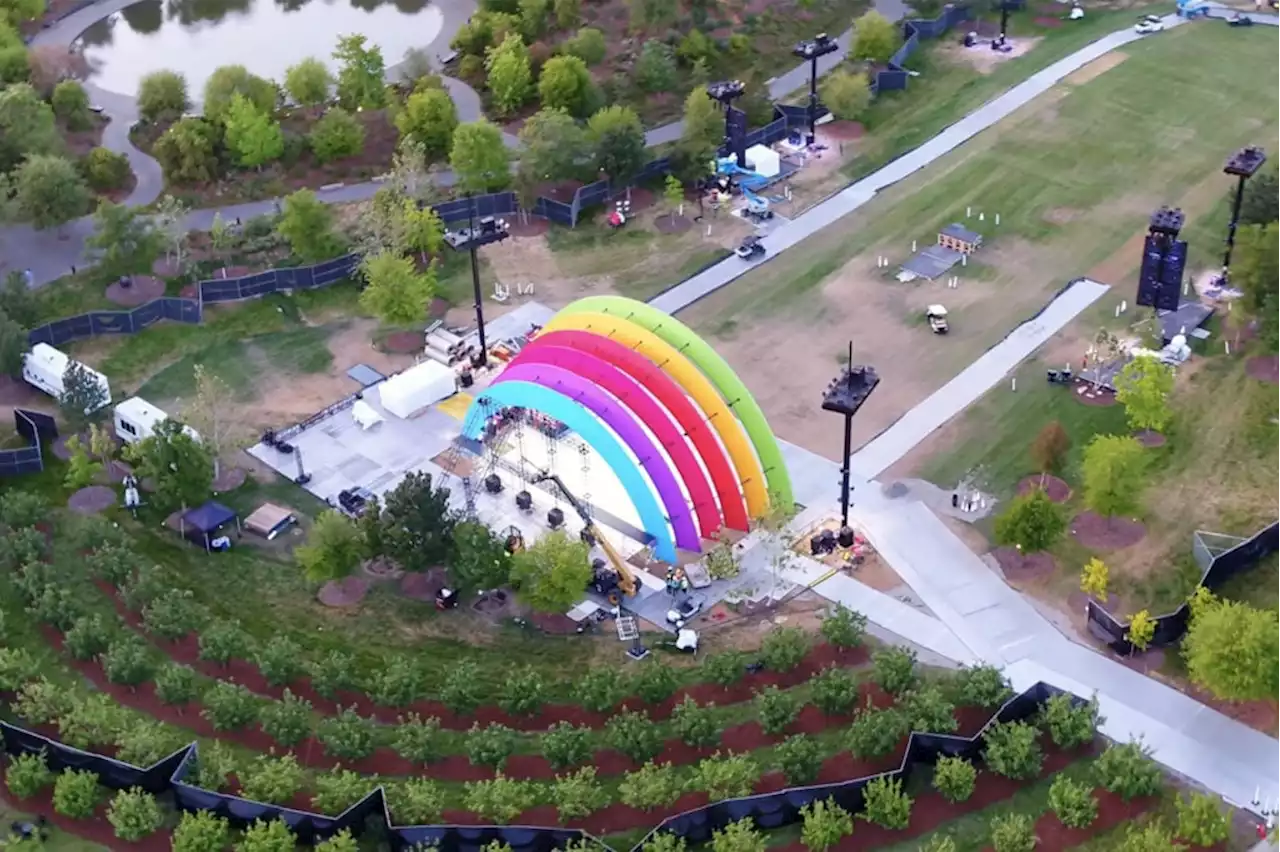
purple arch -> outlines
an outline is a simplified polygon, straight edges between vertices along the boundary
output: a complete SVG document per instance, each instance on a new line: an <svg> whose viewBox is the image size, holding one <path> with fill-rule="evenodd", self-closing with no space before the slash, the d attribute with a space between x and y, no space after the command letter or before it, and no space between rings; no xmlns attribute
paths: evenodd
<svg viewBox="0 0 1280 852"><path fill-rule="evenodd" d="M701 542L683 493L669 464L625 406L612 399L587 380L563 368L544 364L514 363L502 372L493 384L509 381L524 381L553 390L585 407L603 421L626 444L646 472L665 508L674 533L677 546L692 552L701 552Z"/></svg>

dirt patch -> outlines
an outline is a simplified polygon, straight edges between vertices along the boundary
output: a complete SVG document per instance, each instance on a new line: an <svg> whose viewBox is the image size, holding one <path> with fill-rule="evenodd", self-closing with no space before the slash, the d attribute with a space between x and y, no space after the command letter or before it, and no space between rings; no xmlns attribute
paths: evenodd
<svg viewBox="0 0 1280 852"><path fill-rule="evenodd" d="M339 580L335 580L325 583L317 594L317 600L326 606L336 608L342 608L355 606L362 602L371 585L370 579L360 576L350 576Z"/></svg>
<svg viewBox="0 0 1280 852"><path fill-rule="evenodd" d="M508 224L508 230L512 237L527 237L542 236L550 230L551 224L549 220L540 216L522 216L518 215L513 218L506 220Z"/></svg>
<svg viewBox="0 0 1280 852"><path fill-rule="evenodd" d="M1104 552L1124 549L1140 542L1145 535L1145 525L1137 520L1115 517L1109 519L1090 511L1085 511L1076 516L1071 525L1071 534L1080 544L1091 550Z"/></svg>
<svg viewBox="0 0 1280 852"><path fill-rule="evenodd" d="M402 596L415 600L434 603L437 594L445 585L445 579L444 572L440 569L432 569L425 572L406 572L400 579L399 589Z"/></svg>
<svg viewBox="0 0 1280 852"><path fill-rule="evenodd" d="M1085 214L1085 211L1076 208L1064 207L1058 207L1048 210L1042 217L1046 222L1056 225L1065 225L1074 221Z"/></svg>
<svg viewBox="0 0 1280 852"><path fill-rule="evenodd" d="M246 481L248 475L245 469L237 467L222 467L218 476L213 480L212 489L214 493L225 493L241 487Z"/></svg>
<svg viewBox="0 0 1280 852"><path fill-rule="evenodd" d="M1094 60L1068 75L1064 80L1066 84L1075 86L1082 85L1098 77L1102 74L1124 62L1128 57L1127 53L1114 50Z"/></svg>
<svg viewBox="0 0 1280 852"><path fill-rule="evenodd" d="M844 142L856 140L862 137L866 130L860 122L836 120L822 125L816 129L817 141L821 142L825 141Z"/></svg>
<svg viewBox="0 0 1280 852"><path fill-rule="evenodd" d="M1042 16L1033 18L1033 22L1040 27L1050 29L1055 29L1063 25L1063 21L1061 18Z"/></svg>
<svg viewBox="0 0 1280 852"><path fill-rule="evenodd" d="M1014 582L1030 580L1052 575L1057 564L1051 554L1043 552L1027 554L1011 547L1001 547L991 552L1007 579Z"/></svg>
<svg viewBox="0 0 1280 852"><path fill-rule="evenodd" d="M1118 658L1125 666L1145 675L1149 676L1153 673L1161 671L1166 659L1166 652L1158 648L1151 648L1143 652L1135 653Z"/></svg>
<svg viewBox="0 0 1280 852"><path fill-rule="evenodd" d="M1246 363L1246 374L1251 378L1269 383L1273 385L1280 383L1280 360L1276 354L1251 357Z"/></svg>
<svg viewBox="0 0 1280 852"><path fill-rule="evenodd" d="M91 485L74 492L68 499L67 505L70 510L81 515L97 515L116 504L117 496L114 490L108 486Z"/></svg>
<svg viewBox="0 0 1280 852"><path fill-rule="evenodd" d="M1142 446L1149 448L1157 448L1163 446L1167 443L1167 437L1160 433L1150 430L1142 430L1135 433L1134 436Z"/></svg>
<svg viewBox="0 0 1280 852"><path fill-rule="evenodd" d="M956 42L941 45L936 49L944 56L954 62L967 65L984 75L992 73L1003 63L1029 53L1043 39L1039 37L1029 38L1010 38L1007 42L1012 49L1008 52L1003 52L992 49L990 39L998 34L998 24L990 25L986 22L979 22L976 26L976 31L985 38L972 48Z"/></svg>
<svg viewBox="0 0 1280 852"><path fill-rule="evenodd" d="M659 233L668 234L676 234L683 233L689 230L693 227L693 221L687 216L667 214L658 216L654 220L654 227Z"/></svg>
<svg viewBox="0 0 1280 852"><path fill-rule="evenodd" d="M1048 498L1055 503L1064 503L1071 497L1072 491L1068 483L1058 477L1048 474L1027 476L1019 482L1017 488L1017 494L1024 495L1038 489L1043 490Z"/></svg>
<svg viewBox="0 0 1280 852"><path fill-rule="evenodd" d="M632 216L656 206L659 196L654 191L644 187L633 187L622 194L612 199L609 206L622 202L629 204Z"/></svg>
<svg viewBox="0 0 1280 852"><path fill-rule="evenodd" d="M1099 388L1095 391L1093 383L1078 378L1073 387L1073 393L1078 402L1083 404L1098 407L1108 407L1116 404L1117 402L1114 392L1105 388Z"/></svg>
<svg viewBox="0 0 1280 852"><path fill-rule="evenodd" d="M107 300L119 305L129 307L135 307L161 297L165 294L166 283L157 277L146 275L138 275L118 280L107 287L105 293Z"/></svg>
<svg viewBox="0 0 1280 852"><path fill-rule="evenodd" d="M381 348L387 352L398 354L415 354L422 351L424 345L421 333L416 331L398 331L390 334L383 340Z"/></svg>

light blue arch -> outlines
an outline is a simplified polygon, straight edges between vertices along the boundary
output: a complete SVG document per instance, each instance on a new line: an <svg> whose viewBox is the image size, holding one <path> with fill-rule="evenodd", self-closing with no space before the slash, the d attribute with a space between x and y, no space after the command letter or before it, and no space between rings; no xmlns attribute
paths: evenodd
<svg viewBox="0 0 1280 852"><path fill-rule="evenodd" d="M551 389L529 382L514 380L492 385L473 400L464 419L463 436L471 440L482 440L486 420L501 407L510 406L536 410L563 423L576 433L601 456L615 474L635 507L644 531L654 538L654 551L657 559L674 565L677 561L676 550L667 520L655 498L653 491L638 464L607 429L590 412L575 401Z"/></svg>

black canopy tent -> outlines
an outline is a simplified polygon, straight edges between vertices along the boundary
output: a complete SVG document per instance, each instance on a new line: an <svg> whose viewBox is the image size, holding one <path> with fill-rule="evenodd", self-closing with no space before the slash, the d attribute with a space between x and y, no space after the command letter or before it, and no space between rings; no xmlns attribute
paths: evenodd
<svg viewBox="0 0 1280 852"><path fill-rule="evenodd" d="M207 551L211 551L211 542L222 527L234 522L237 534L240 532L240 524L236 512L222 504L211 500L200 506L183 513L180 519L182 535L190 540L202 544Z"/></svg>

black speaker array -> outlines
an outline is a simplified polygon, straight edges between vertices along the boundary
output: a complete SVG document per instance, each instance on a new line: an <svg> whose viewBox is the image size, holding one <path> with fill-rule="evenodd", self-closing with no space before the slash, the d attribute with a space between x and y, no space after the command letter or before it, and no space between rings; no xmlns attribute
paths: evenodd
<svg viewBox="0 0 1280 852"><path fill-rule="evenodd" d="M1181 298L1181 289L1187 261L1187 243L1177 237L1185 220L1181 209L1161 208L1152 215L1148 233L1144 243L1144 252L1136 300L1138 305L1162 310L1177 311Z"/></svg>
<svg viewBox="0 0 1280 852"><path fill-rule="evenodd" d="M745 161L745 140L747 133L747 117L746 112L731 106L727 109L726 122L725 156L733 155L741 162Z"/></svg>

